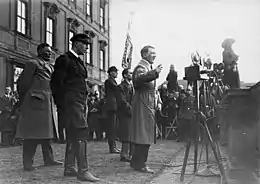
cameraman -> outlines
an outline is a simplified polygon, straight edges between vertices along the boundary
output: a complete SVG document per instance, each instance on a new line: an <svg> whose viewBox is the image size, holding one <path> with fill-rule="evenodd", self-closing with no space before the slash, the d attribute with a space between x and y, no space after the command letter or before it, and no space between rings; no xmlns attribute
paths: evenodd
<svg viewBox="0 0 260 184"><path fill-rule="evenodd" d="M168 74L166 79L168 83L167 84L167 89L169 93L171 93L175 91L175 93L178 89L178 80L177 82L178 75L173 64L171 64L169 73Z"/></svg>

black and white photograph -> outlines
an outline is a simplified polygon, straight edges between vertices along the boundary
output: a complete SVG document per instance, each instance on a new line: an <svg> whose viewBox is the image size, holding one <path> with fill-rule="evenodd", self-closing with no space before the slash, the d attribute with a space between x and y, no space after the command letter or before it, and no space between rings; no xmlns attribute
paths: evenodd
<svg viewBox="0 0 260 184"><path fill-rule="evenodd" d="M0 0L0 184L80 184L86 183L109 184L260 184L260 61L260 0Z"/></svg>

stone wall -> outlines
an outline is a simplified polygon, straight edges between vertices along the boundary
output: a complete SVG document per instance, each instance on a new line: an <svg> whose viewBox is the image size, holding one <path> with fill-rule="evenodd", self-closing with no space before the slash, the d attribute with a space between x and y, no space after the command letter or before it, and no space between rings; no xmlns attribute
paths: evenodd
<svg viewBox="0 0 260 184"><path fill-rule="evenodd" d="M259 116L260 112L260 86L255 86L251 88L246 90L244 89L230 90L226 95L224 99L225 103L229 105L228 106L225 116L223 112L223 120L220 125L226 129L221 129L222 133L222 141L227 139L227 145L223 147L223 151L227 154L228 159L227 172L229 180L229 183L244 184L255 184L259 183L258 179L254 176L258 171L258 167L259 143L259 135L260 120Z"/></svg>

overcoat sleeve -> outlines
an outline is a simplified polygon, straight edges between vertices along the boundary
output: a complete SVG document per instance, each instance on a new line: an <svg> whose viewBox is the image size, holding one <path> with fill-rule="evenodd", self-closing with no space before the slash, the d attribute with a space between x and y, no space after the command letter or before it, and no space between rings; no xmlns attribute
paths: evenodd
<svg viewBox="0 0 260 184"><path fill-rule="evenodd" d="M65 78L67 74L67 70L69 63L68 59L67 59L66 55L62 55L56 59L54 67L54 71L51 78L51 86L52 92L54 99L55 103L56 103L58 99L57 99L60 94L59 95L59 90L60 90L62 85L63 85Z"/></svg>
<svg viewBox="0 0 260 184"><path fill-rule="evenodd" d="M25 95L28 91L31 85L37 66L36 62L33 60L26 63L25 66L24 70L22 74L18 80L19 80L18 85L18 91L20 100L24 98Z"/></svg>
<svg viewBox="0 0 260 184"><path fill-rule="evenodd" d="M150 82L158 78L159 76L158 71L157 73L155 69L153 70L147 71L147 69L145 67L141 66L137 66L134 78L134 82L138 85L142 85L142 84Z"/></svg>

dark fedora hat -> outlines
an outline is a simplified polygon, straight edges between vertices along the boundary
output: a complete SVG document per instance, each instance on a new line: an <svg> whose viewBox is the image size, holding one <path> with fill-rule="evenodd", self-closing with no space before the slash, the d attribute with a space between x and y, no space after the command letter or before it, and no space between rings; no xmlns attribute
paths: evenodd
<svg viewBox="0 0 260 184"><path fill-rule="evenodd" d="M80 33L81 34L77 34L73 36L70 40L72 42L78 41L83 43L86 44L92 43L92 40L90 36L86 34Z"/></svg>
<svg viewBox="0 0 260 184"><path fill-rule="evenodd" d="M117 72L118 70L115 66L111 66L108 70L107 73L113 72Z"/></svg>

